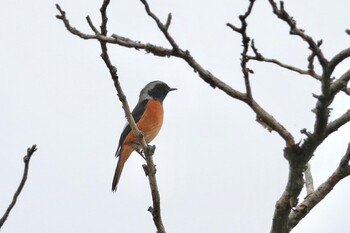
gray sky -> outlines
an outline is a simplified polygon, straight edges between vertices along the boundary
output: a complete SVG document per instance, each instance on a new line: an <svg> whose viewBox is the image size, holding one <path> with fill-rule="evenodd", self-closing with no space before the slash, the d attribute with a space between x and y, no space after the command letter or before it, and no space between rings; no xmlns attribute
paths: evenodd
<svg viewBox="0 0 350 233"><path fill-rule="evenodd" d="M91 32L84 18L89 14L96 26L100 24L99 8L102 1L27 1L5 1L0 9L0 25L2 32L0 47L1 84L0 89L0 143L2 150L0 157L0 206L1 214L7 207L22 175L23 166L22 158L27 148L36 142L39 149L32 158L28 182L2 231L8 233L31 232L39 233L102 232L156 232L151 217L147 210L151 203L149 187L141 166L145 162L136 154L132 155L125 166L117 193L112 193L110 189L116 162L114 155L119 137L126 120L107 70L99 56L100 50L97 41L84 41L68 33L61 22L54 17L57 13L54 4L59 3L74 26L85 32ZM109 46L109 51L116 66L131 108L136 104L139 92L144 85L153 80L162 80L179 90L170 94L164 102L165 118L162 130L153 143L157 146L155 157L164 224L168 232L192 233L269 232L275 203L285 187L288 165L282 154L284 143L276 133L269 133L255 122L255 115L248 107L205 84L184 62L174 58L166 59L115 46ZM155 12L165 21L168 12L172 12L173 20L170 31L183 49L189 49L194 57L207 69L237 89L243 90L243 82L239 64L241 38L224 25L228 22L238 24L237 16L246 10L247 1L176 1L154 1L148 1ZM253 63L249 66L255 71L252 80L253 93L258 102L295 135L296 142L304 137L298 132L303 128L312 129L314 115L310 112L316 102L311 93L319 93L319 83L308 77L301 77L270 65ZM323 39L324 54L329 58L349 45L350 37L343 32L350 27L349 0L286 2L285 6L303 28L316 39ZM249 32L264 55L280 59L291 64L306 67L307 47L299 38L288 36L288 27L271 14L271 9L267 1L257 1L253 14L249 19ZM153 21L148 17L139 1L113 0L109 8L109 32L145 42L150 42L169 47ZM348 179L341 182L328 197L297 226L293 232L342 232L350 226L348 219L350 186ZM311 162L316 186L323 182L335 169L349 142L349 127L345 127L332 137L317 152ZM344 97L335 100L333 117L341 114L349 107L349 100ZM348 62L335 71L337 76L350 66Z"/></svg>

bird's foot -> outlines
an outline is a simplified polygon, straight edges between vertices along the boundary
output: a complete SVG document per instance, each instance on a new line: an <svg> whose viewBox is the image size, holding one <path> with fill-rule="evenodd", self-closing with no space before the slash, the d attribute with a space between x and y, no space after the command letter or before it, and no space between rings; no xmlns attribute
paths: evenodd
<svg viewBox="0 0 350 233"><path fill-rule="evenodd" d="M136 150L137 153L145 160L146 160L146 158L143 150L139 149L140 150Z"/></svg>

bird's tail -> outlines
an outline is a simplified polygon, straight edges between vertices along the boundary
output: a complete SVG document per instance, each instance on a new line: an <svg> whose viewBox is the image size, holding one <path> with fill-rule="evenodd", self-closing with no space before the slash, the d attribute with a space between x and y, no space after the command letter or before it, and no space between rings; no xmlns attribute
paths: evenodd
<svg viewBox="0 0 350 233"><path fill-rule="evenodd" d="M120 151L119 158L114 175L113 181L112 184L112 190L114 193L117 189L117 187L123 168L126 161L129 157L133 150L131 146L125 145L124 145Z"/></svg>

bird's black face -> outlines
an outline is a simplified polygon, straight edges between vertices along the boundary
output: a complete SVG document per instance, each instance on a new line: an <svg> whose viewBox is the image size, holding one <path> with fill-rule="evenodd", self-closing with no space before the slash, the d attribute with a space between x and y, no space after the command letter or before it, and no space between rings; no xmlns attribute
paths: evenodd
<svg viewBox="0 0 350 233"><path fill-rule="evenodd" d="M159 100L159 101L163 102L163 101L169 92L172 91L176 90L176 88L170 88L167 84L163 83L157 83L152 89L148 91L148 94L155 99Z"/></svg>

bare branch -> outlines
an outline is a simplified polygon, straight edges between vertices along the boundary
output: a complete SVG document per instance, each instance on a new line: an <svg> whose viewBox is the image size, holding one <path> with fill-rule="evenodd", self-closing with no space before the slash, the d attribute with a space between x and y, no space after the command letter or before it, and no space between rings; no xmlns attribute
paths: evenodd
<svg viewBox="0 0 350 233"><path fill-rule="evenodd" d="M153 156L155 148L154 146L148 146L146 142L143 134L138 128L133 118L125 96L122 90L117 73L117 69L112 64L108 54L107 46L106 42L100 41L102 53L101 56L109 70L120 100L122 102L123 108L129 124L132 129L133 133L137 136L146 156L146 161L148 169L148 178L151 190L153 205L151 213L153 218L154 223L159 233L166 233L164 226L162 222L160 206L160 196L159 192L156 178L155 173L155 166L153 160ZM106 36L107 32L107 24L108 20L106 11L110 0L105 0L100 10L101 14L102 22L100 27L102 35Z"/></svg>
<svg viewBox="0 0 350 233"><path fill-rule="evenodd" d="M339 91L344 90L347 88L348 83L350 79L350 69L349 69L338 79L331 85L331 90L335 96Z"/></svg>
<svg viewBox="0 0 350 233"><path fill-rule="evenodd" d="M344 60L350 57L350 47L348 48L343 50L338 53L330 60L329 64L329 68L332 72L334 70L336 66Z"/></svg>
<svg viewBox="0 0 350 233"><path fill-rule="evenodd" d="M100 28L101 30L101 34L106 36L108 31L107 30L107 24L108 20L107 15L107 8L110 2L110 0L103 0L103 3L100 9L101 17L101 24Z"/></svg>
<svg viewBox="0 0 350 233"><path fill-rule="evenodd" d="M284 2L280 0L280 5L279 9L278 7L274 0L269 0L271 7L272 5L273 12L276 16L288 24L290 28L290 34L299 36L302 39L308 43L309 47L310 50L315 54L319 61L321 65L321 66L326 67L328 62L326 58L324 56L321 50L316 42L310 36L306 34L304 30L297 27L297 24L295 20L288 13L284 8Z"/></svg>
<svg viewBox="0 0 350 233"><path fill-rule="evenodd" d="M14 194L12 201L8 207L4 214L0 220L0 230L1 228L7 219L12 209L15 205L20 194L26 182L28 176L29 166L30 160L32 156L37 149L36 145L33 145L33 146L27 149L27 153L24 157L23 159L24 163L24 170L22 178L20 183L15 193Z"/></svg>
<svg viewBox="0 0 350 233"><path fill-rule="evenodd" d="M97 29L92 22L91 18L88 16L87 15L86 19L89 25L93 32L95 32L96 35L99 35L100 33Z"/></svg>
<svg viewBox="0 0 350 233"><path fill-rule="evenodd" d="M146 0L140 0L143 4L147 13L156 23L158 27L170 44L175 51L176 52L180 51L179 47L171 35L169 34L168 29L169 26L171 21L171 15L169 12L168 17L166 24L164 25L160 20L150 9L149 5Z"/></svg>
<svg viewBox="0 0 350 233"><path fill-rule="evenodd" d="M250 3L248 7L246 12L242 15L238 16L241 22L241 26L238 28L229 23L227 23L227 27L228 26L235 31L240 34L242 38L243 50L241 54L241 66L246 88L246 94L249 102L252 102L253 100L252 92L250 83L249 74L254 72L249 68L248 68L247 64L249 60L248 57L249 44L251 39L248 36L246 31L247 27L248 24L247 24L246 20L249 16L253 8L255 1L256 0L250 0Z"/></svg>
<svg viewBox="0 0 350 233"><path fill-rule="evenodd" d="M219 79L210 72L201 66L191 55L189 51L185 51L177 47L178 50L163 48L163 47L148 43L147 44L114 34L110 37L98 34L96 35L91 35L79 32L72 27L61 9L57 6L61 14L57 18L63 21L68 31L84 39L95 39L101 42L116 44L124 47L133 48L139 50L143 50L157 56L167 57L172 56L180 58L187 62L199 75L202 79L213 87L217 87L231 97L242 101L246 103L250 103L251 107L257 115L257 119L264 121L266 126L275 131L285 140L288 145L293 145L294 141L293 137L285 128L285 127L278 122L257 103L255 102L248 101L246 94L238 91ZM155 20L161 24L159 19L152 13L151 15L157 19ZM168 32L165 33L172 38Z"/></svg>
<svg viewBox="0 0 350 233"><path fill-rule="evenodd" d="M91 35L83 33L78 30L70 25L69 21L66 17L66 14L57 3L56 6L56 7L60 13L60 15L56 15L56 18L62 20L67 30L71 33L83 39L96 39L96 37L95 35Z"/></svg>
<svg viewBox="0 0 350 233"><path fill-rule="evenodd" d="M296 226L312 209L314 207L325 198L328 194L335 186L339 181L346 177L350 175L350 167L349 163L350 157L350 144L349 142L347 150L341 161L339 165L332 175L322 184L313 192L305 198L303 202L298 205L290 214L289 216L288 229L290 230Z"/></svg>
<svg viewBox="0 0 350 233"><path fill-rule="evenodd" d="M308 75L316 79L317 80L321 80L321 77L317 74L316 74L313 69L309 68L309 70L305 70L292 66L288 64L283 63L276 59L267 58L262 55L262 54L258 52L258 50L255 46L254 40L252 40L251 46L255 56L248 56L246 57L250 60L262 61L263 62L272 63L277 65L281 67L292 71L303 75Z"/></svg>
<svg viewBox="0 0 350 233"><path fill-rule="evenodd" d="M345 113L338 118L334 120L328 124L326 130L325 135L327 135L327 136L336 131L341 127L350 121L350 109L348 109Z"/></svg>
<svg viewBox="0 0 350 233"><path fill-rule="evenodd" d="M304 170L305 179L305 183L307 195L309 195L314 192L313 177L312 179L311 167L310 163L307 163L305 166L305 172Z"/></svg>
<svg viewBox="0 0 350 233"><path fill-rule="evenodd" d="M251 0L246 11L244 14L239 16L240 21L241 23L240 27L235 26L229 23L225 24L229 27L234 31L240 34L242 38L243 50L241 54L241 65L243 76L245 81L246 93L247 98L244 102L248 104L253 110L257 114L256 121L262 125L265 128L270 131L274 130L279 133L279 134L285 141L287 146L291 146L295 144L293 136L286 130L284 126L277 121L268 113L262 108L259 105L254 99L252 93L249 74L254 72L247 66L249 59L248 53L249 49L250 38L247 34L246 30L248 25L246 20L250 15L254 6L255 0ZM255 49L253 41L252 43L252 49Z"/></svg>
<svg viewBox="0 0 350 233"><path fill-rule="evenodd" d="M168 30L170 26L172 18L172 14L170 13L169 12L167 20L165 24L165 29Z"/></svg>
<svg viewBox="0 0 350 233"><path fill-rule="evenodd" d="M313 51L311 51L311 53L309 57L307 58L308 62L308 68L311 73L315 73L314 68L314 58L316 57L316 53ZM322 40L320 40L317 42L317 46L320 47L322 44Z"/></svg>
<svg viewBox="0 0 350 233"><path fill-rule="evenodd" d="M298 144L293 147L286 147L284 150L284 157L288 160L289 164L289 175L286 187L284 191L278 201L276 202L275 209L272 221L271 233L282 233L289 232L287 227L288 221L288 217L292 208L297 205L299 196L304 184L303 176L303 172L305 167L306 162L301 161L297 158L301 158L301 150Z"/></svg>

